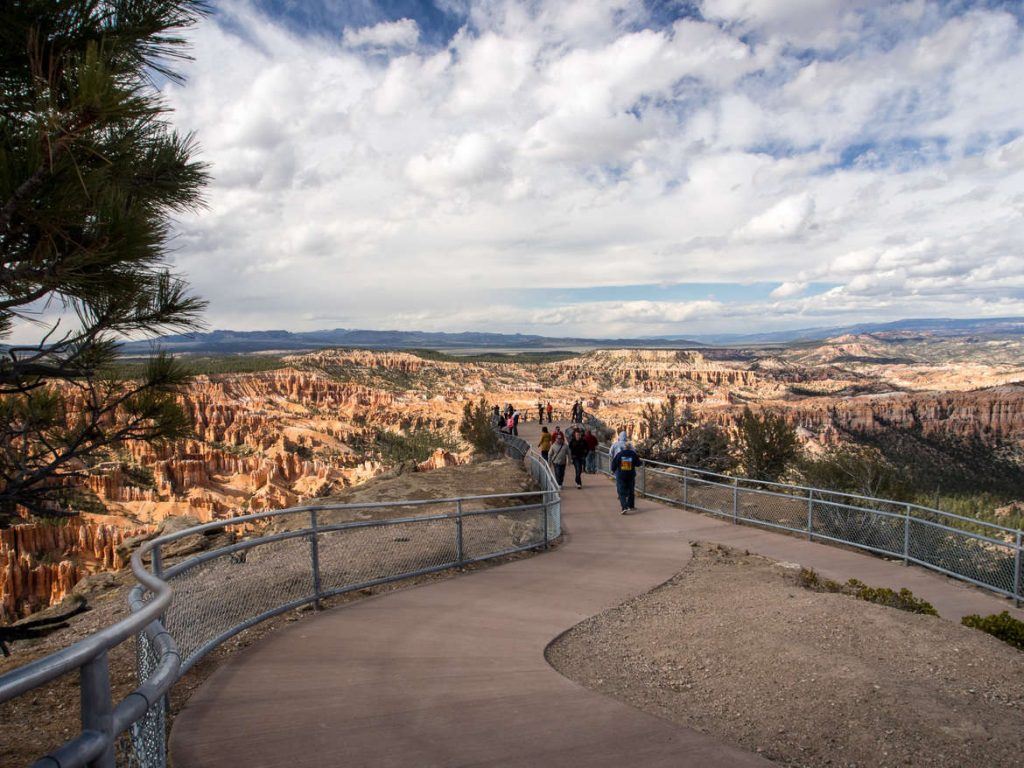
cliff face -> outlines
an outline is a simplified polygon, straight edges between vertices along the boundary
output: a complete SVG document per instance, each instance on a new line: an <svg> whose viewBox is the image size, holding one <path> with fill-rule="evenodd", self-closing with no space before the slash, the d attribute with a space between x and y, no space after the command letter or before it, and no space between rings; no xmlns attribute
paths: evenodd
<svg viewBox="0 0 1024 768"><path fill-rule="evenodd" d="M0 531L0 621L9 621L25 616L62 600L82 577L100 571L117 570L127 565L118 550L124 539L146 533L148 529L130 528L72 520L65 525L24 524Z"/></svg>
<svg viewBox="0 0 1024 768"><path fill-rule="evenodd" d="M964 437L976 437L984 441L1001 440L1024 442L1024 385L1005 385L966 392L895 393L838 399L816 398L791 404L786 410L793 421L809 428L816 429L831 425L853 432L875 432L892 428L920 428L925 435L948 434Z"/></svg>

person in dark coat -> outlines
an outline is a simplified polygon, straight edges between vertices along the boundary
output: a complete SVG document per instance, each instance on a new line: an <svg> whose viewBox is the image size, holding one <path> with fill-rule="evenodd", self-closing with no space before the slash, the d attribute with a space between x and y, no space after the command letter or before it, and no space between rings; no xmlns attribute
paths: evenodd
<svg viewBox="0 0 1024 768"><path fill-rule="evenodd" d="M617 453L612 461L611 470L615 477L617 494L620 500L621 514L625 515L630 511L635 511L635 488L636 474L641 462L639 456L633 448L632 443L627 442L622 450Z"/></svg>
<svg viewBox="0 0 1024 768"><path fill-rule="evenodd" d="M580 430L578 428L573 431L571 439L569 443L569 449L575 471L575 482L578 489L582 489L582 474L589 448Z"/></svg>

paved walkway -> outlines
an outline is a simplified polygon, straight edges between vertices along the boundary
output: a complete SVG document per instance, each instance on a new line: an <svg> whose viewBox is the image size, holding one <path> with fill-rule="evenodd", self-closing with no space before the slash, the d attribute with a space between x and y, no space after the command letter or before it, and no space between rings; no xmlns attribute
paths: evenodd
<svg viewBox="0 0 1024 768"><path fill-rule="evenodd" d="M909 588L934 604L943 616L955 619L966 613L1003 611L1010 603L918 568L680 510L638 498L638 513L621 517L610 481L600 476L586 476L584 491L567 484L562 508L567 542L552 552L451 579L420 585L323 613L279 631L229 660L202 686L176 720L170 740L175 768L238 765L258 767L370 766L768 766L767 760L683 727L668 723L573 683L554 671L543 658L547 643L576 623L666 581L689 561L691 540L715 541L809 566L834 579L857 577L870 584ZM529 439L539 427L530 424L523 434Z"/></svg>

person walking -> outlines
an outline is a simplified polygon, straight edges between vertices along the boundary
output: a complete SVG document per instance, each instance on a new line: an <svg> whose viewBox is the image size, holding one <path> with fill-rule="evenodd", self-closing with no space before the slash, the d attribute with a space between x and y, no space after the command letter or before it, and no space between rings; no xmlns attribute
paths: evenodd
<svg viewBox="0 0 1024 768"><path fill-rule="evenodd" d="M544 421L544 411L542 401L537 401L538 423L543 425Z"/></svg>
<svg viewBox="0 0 1024 768"><path fill-rule="evenodd" d="M549 401L546 406L546 412L549 425L552 423L553 406Z"/></svg>
<svg viewBox="0 0 1024 768"><path fill-rule="evenodd" d="M549 461L552 467L557 482L560 488L564 483L564 479L566 467L570 453L562 432L557 432L554 437L554 441L550 449L549 456Z"/></svg>
<svg viewBox="0 0 1024 768"><path fill-rule="evenodd" d="M549 432L546 426L541 429L540 439L537 447L540 451L542 457L546 462L549 456L549 452L552 442L552 436Z"/></svg>
<svg viewBox="0 0 1024 768"><path fill-rule="evenodd" d="M626 442L623 448L617 453L612 461L611 469L615 477L617 494L620 502L621 512L624 515L631 511L635 511L635 485L637 468L640 464L640 460L631 443Z"/></svg>
<svg viewBox="0 0 1024 768"><path fill-rule="evenodd" d="M582 474L584 467L588 450L588 447L579 428L573 431L571 439L569 443L569 449L575 472L575 481L577 489L582 489Z"/></svg>
<svg viewBox="0 0 1024 768"><path fill-rule="evenodd" d="M609 452L609 459L613 460L617 454L619 452L624 448L627 443L628 439L626 432L622 431L615 442L611 445Z"/></svg>
<svg viewBox="0 0 1024 768"><path fill-rule="evenodd" d="M589 474L595 474L597 470L597 449L600 443L596 437L588 427L585 431L583 438L587 445L588 449L585 465L585 471Z"/></svg>

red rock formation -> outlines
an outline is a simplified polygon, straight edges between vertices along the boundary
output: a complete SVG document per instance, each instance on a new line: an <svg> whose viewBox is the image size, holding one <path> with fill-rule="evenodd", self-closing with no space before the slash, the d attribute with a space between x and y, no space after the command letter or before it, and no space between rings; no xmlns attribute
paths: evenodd
<svg viewBox="0 0 1024 768"><path fill-rule="evenodd" d="M148 528L129 529L71 519L64 525L37 523L18 525L0 531L0 622L13 620L61 601L74 587L81 578L91 573L121 569L127 564L118 550L124 539L149 532Z"/></svg>

